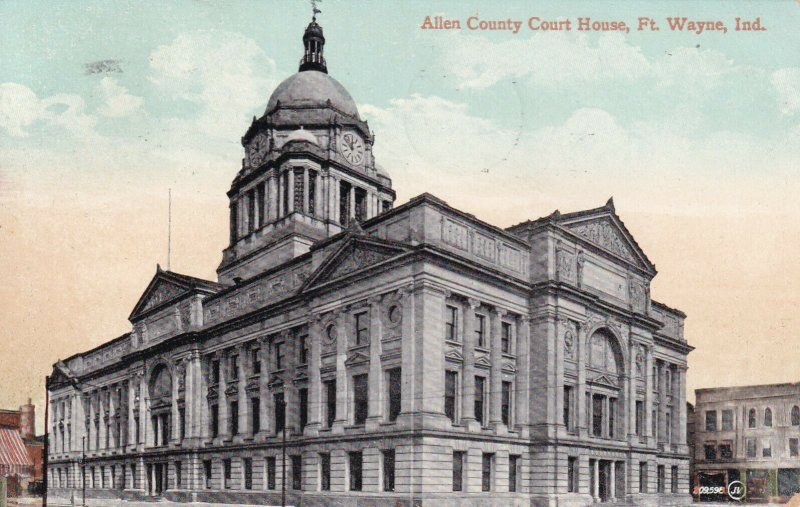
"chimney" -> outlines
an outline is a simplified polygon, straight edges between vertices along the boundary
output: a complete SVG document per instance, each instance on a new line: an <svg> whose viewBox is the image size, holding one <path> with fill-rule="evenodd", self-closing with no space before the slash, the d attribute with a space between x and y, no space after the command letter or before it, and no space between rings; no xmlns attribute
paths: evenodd
<svg viewBox="0 0 800 507"><path fill-rule="evenodd" d="M35 437L35 408L30 398L29 398L27 404L20 407L20 432L23 440L33 440Z"/></svg>

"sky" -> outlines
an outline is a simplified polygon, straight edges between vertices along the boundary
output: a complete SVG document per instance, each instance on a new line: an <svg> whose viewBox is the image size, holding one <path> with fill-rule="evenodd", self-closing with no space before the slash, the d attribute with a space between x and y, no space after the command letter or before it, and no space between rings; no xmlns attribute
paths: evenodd
<svg viewBox="0 0 800 507"><path fill-rule="evenodd" d="M697 349L689 355L688 389L705 387L799 381L800 266L800 1L738 1L398 2L323 1L319 2L329 72L349 90L376 136L375 159L391 173L399 204L426 191L486 221L503 227L549 214L598 207L613 195L617 212L660 272L652 284L652 298L687 312L686 338ZM261 116L274 86L296 71L311 7L304 0L82 1L0 0L0 383L0 407L15 408L31 397L43 414L44 378L54 362L130 331L127 317L159 264L167 265L168 189L172 189L172 270L213 280L227 239L227 190L244 157L240 140L254 115ZM667 17L723 22L729 31L693 32L670 30ZM629 32L576 31L578 17L628 23ZM521 21L520 32L469 30L467 19ZM572 20L572 31L530 31L531 16L547 21ZM426 15L461 21L461 30L421 30ZM735 31L736 17L761 23L762 31ZM652 18L659 30L636 30L639 16Z"/></svg>

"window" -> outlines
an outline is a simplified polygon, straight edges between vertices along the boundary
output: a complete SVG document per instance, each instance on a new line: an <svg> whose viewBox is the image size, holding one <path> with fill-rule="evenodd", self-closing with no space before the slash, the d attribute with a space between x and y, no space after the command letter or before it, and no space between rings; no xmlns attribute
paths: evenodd
<svg viewBox="0 0 800 507"><path fill-rule="evenodd" d="M648 485L648 478L647 463L643 461L639 463L639 489L640 493L646 493L648 490L647 483Z"/></svg>
<svg viewBox="0 0 800 507"><path fill-rule="evenodd" d="M294 176L293 181L294 185L293 200L293 210L301 213L304 209L304 189L305 185L304 178L304 168L298 167L294 169Z"/></svg>
<svg viewBox="0 0 800 507"><path fill-rule="evenodd" d="M705 428L707 432L717 432L717 411L706 411L705 416Z"/></svg>
<svg viewBox="0 0 800 507"><path fill-rule="evenodd" d="M755 428L756 426L756 412L755 408L751 408L748 413L748 427L751 428Z"/></svg>
<svg viewBox="0 0 800 507"><path fill-rule="evenodd" d="M506 322L501 322L501 352L507 354L511 352L512 331L512 327L510 323Z"/></svg>
<svg viewBox="0 0 800 507"><path fill-rule="evenodd" d="M238 355L234 354L230 356L229 363L229 375L232 380L237 380L239 377L238 359Z"/></svg>
<svg viewBox="0 0 800 507"><path fill-rule="evenodd" d="M229 428L231 435L237 435L239 431L239 424L238 401L232 401L230 404L230 410L229 419L230 423Z"/></svg>
<svg viewBox="0 0 800 507"><path fill-rule="evenodd" d="M261 398L250 398L250 427L254 435L260 431L261 431Z"/></svg>
<svg viewBox="0 0 800 507"><path fill-rule="evenodd" d="M135 490L136 489L138 488L139 482L137 472L137 468L136 464L131 464L131 468L132 486ZM208 476L209 478L210 476L210 471ZM211 486L206 486L209 487Z"/></svg>
<svg viewBox="0 0 800 507"><path fill-rule="evenodd" d="M179 425L179 437L182 441L185 437L185 407L180 407L178 411ZM120 435L119 428L118 425L117 434Z"/></svg>
<svg viewBox="0 0 800 507"><path fill-rule="evenodd" d="M617 398L609 398L608 403L608 435L611 439L615 436L616 414L617 408Z"/></svg>
<svg viewBox="0 0 800 507"><path fill-rule="evenodd" d="M672 442L672 407L670 407L665 415L666 419L665 420L665 442Z"/></svg>
<svg viewBox="0 0 800 507"><path fill-rule="evenodd" d="M265 193L265 182L260 182L257 187L257 196L258 218L258 225L261 226L265 223L266 208Z"/></svg>
<svg viewBox="0 0 800 507"><path fill-rule="evenodd" d="M485 383L485 378L476 376L474 380L475 384L474 403L474 417L482 426L484 422L484 405Z"/></svg>
<svg viewBox="0 0 800 507"><path fill-rule="evenodd" d="M713 443L706 443L704 446L704 453L706 461L713 461L717 459L716 449L716 445L712 442Z"/></svg>
<svg viewBox="0 0 800 507"><path fill-rule="evenodd" d="M641 400L637 400L635 404L635 430L637 435L642 436L644 435L644 402Z"/></svg>
<svg viewBox="0 0 800 507"><path fill-rule="evenodd" d="M395 449L388 449L383 451L383 490L388 492L395 491Z"/></svg>
<svg viewBox="0 0 800 507"><path fill-rule="evenodd" d="M257 375L261 373L261 362L258 357L260 351L257 347L250 350L251 358L251 368L254 375Z"/></svg>
<svg viewBox="0 0 800 507"><path fill-rule="evenodd" d="M255 189L249 190L246 195L247 215L248 228L248 232L253 232L256 228L256 210L257 204L256 200Z"/></svg>
<svg viewBox="0 0 800 507"><path fill-rule="evenodd" d="M791 410L791 425L794 426L800 426L800 406L794 406Z"/></svg>
<svg viewBox="0 0 800 507"><path fill-rule="evenodd" d="M799 442L798 438L790 438L789 441L789 453L790 457L798 457L798 442Z"/></svg>
<svg viewBox="0 0 800 507"><path fill-rule="evenodd" d="M511 400L511 382L503 381L501 391L501 419L503 424L507 426L510 424Z"/></svg>
<svg viewBox="0 0 800 507"><path fill-rule="evenodd" d="M366 221L367 215L367 208L366 206L367 194L366 190L359 188L355 188L355 217L358 222Z"/></svg>
<svg viewBox="0 0 800 507"><path fill-rule="evenodd" d="M210 407L210 411L211 437L214 438L218 436L219 432L219 414L218 405L212 404Z"/></svg>
<svg viewBox="0 0 800 507"><path fill-rule="evenodd" d="M232 464L230 459L223 460L224 478L224 483L223 485L224 489L231 489L232 468Z"/></svg>
<svg viewBox="0 0 800 507"><path fill-rule="evenodd" d="M592 434L596 437L603 437L603 406L605 397L595 393L592 397Z"/></svg>
<svg viewBox="0 0 800 507"><path fill-rule="evenodd" d="M300 364L308 364L308 355L309 351L308 346L308 335L306 332L302 332L298 337L299 345L299 360Z"/></svg>
<svg viewBox="0 0 800 507"><path fill-rule="evenodd" d="M368 415L368 394L369 386L367 373L353 376L353 389L354 411L354 424L359 425L364 424Z"/></svg>
<svg viewBox="0 0 800 507"><path fill-rule="evenodd" d="M771 427L772 425L772 412L770 408L766 408L764 414L764 426L767 427Z"/></svg>
<svg viewBox="0 0 800 507"><path fill-rule="evenodd" d="M450 341L458 341L457 331L458 315L458 308L453 306L448 305L446 306L445 325L445 338Z"/></svg>
<svg viewBox="0 0 800 507"><path fill-rule="evenodd" d="M517 492L518 488L518 470L519 456L513 455L509 455L509 492Z"/></svg>
<svg viewBox="0 0 800 507"><path fill-rule="evenodd" d="M657 490L660 494L665 492L665 465L658 465L657 470Z"/></svg>
<svg viewBox="0 0 800 507"><path fill-rule="evenodd" d="M485 316L476 313L475 318L476 347L486 347L485 338Z"/></svg>
<svg viewBox="0 0 800 507"><path fill-rule="evenodd" d="M292 489L297 490L302 489L302 459L301 455L292 455L290 459L291 459L291 463L292 485Z"/></svg>
<svg viewBox="0 0 800 507"><path fill-rule="evenodd" d="M229 236L231 245L238 240L238 201L232 201L229 206L230 210Z"/></svg>
<svg viewBox="0 0 800 507"><path fill-rule="evenodd" d="M282 431L286 426L286 403L284 400L283 393L276 393L272 396L275 401L275 432L278 433Z"/></svg>
<svg viewBox="0 0 800 507"><path fill-rule="evenodd" d="M327 427L331 427L336 417L336 397L337 393L336 388L336 380L330 380L325 382L326 402L326 417Z"/></svg>
<svg viewBox="0 0 800 507"><path fill-rule="evenodd" d="M391 202L389 201L384 200L381 204L382 204L382 211L385 212L391 209Z"/></svg>
<svg viewBox="0 0 800 507"><path fill-rule="evenodd" d="M733 458L732 448L732 444L729 440L719 445L719 458L723 460L729 460Z"/></svg>
<svg viewBox="0 0 800 507"><path fill-rule="evenodd" d="M671 469L671 492L674 493L678 493L678 467L676 466L672 466Z"/></svg>
<svg viewBox="0 0 800 507"><path fill-rule="evenodd" d="M567 463L568 467L567 474L567 484L568 492L577 492L577 457L569 456Z"/></svg>
<svg viewBox="0 0 800 507"><path fill-rule="evenodd" d="M722 410L722 422L721 426L723 431L733 431L733 410L728 409L726 410Z"/></svg>
<svg viewBox="0 0 800 507"><path fill-rule="evenodd" d="M212 361L212 383L217 385L220 381L220 361L216 359Z"/></svg>
<svg viewBox="0 0 800 507"><path fill-rule="evenodd" d="M105 466L101 466L100 469L100 487L101 489L105 489Z"/></svg>
<svg viewBox="0 0 800 507"><path fill-rule="evenodd" d="M316 192L317 172L309 170L308 173L308 213L313 215L316 210Z"/></svg>
<svg viewBox="0 0 800 507"><path fill-rule="evenodd" d="M283 349L284 343L282 342L275 342L275 370L282 370L284 367L284 353Z"/></svg>
<svg viewBox="0 0 800 507"><path fill-rule="evenodd" d="M243 458L244 478L244 489L248 490L252 489L252 458Z"/></svg>
<svg viewBox="0 0 800 507"><path fill-rule="evenodd" d="M321 480L320 485L320 489L324 491L329 491L331 488L331 458L329 453L320 453L320 476Z"/></svg>
<svg viewBox="0 0 800 507"><path fill-rule="evenodd" d="M490 453L483 453L482 458L481 478L481 483L482 491L485 492L491 491L492 483L492 467L494 455Z"/></svg>
<svg viewBox="0 0 800 507"><path fill-rule="evenodd" d="M204 480L204 484L206 489L211 489L212 485L212 464L211 460L203 460ZM135 466L136 465L132 465L132 472L135 472ZM133 474L135 479L135 473L134 474Z"/></svg>
<svg viewBox="0 0 800 507"><path fill-rule="evenodd" d="M362 477L363 469L362 471L363 458L361 452L349 452L349 487L350 491L362 491Z"/></svg>
<svg viewBox="0 0 800 507"><path fill-rule="evenodd" d="M461 451L453 451L453 491L463 491L463 478L464 464L465 452Z"/></svg>
<svg viewBox="0 0 800 507"><path fill-rule="evenodd" d="M267 480L267 488L270 490L276 490L276 481L277 471L276 462L276 458L271 456L266 458Z"/></svg>
<svg viewBox="0 0 800 507"><path fill-rule="evenodd" d="M454 371L445 371L445 394L444 405L445 415L450 419L452 423L456 423L456 409L457 387L457 381L458 373Z"/></svg>
<svg viewBox="0 0 800 507"><path fill-rule="evenodd" d="M350 193L351 187L349 183L345 182L340 182L339 212L339 223L343 226L348 226L352 217L350 209Z"/></svg>
<svg viewBox="0 0 800 507"><path fill-rule="evenodd" d="M572 428L572 414L573 392L573 386L565 385L563 389L563 423L569 432Z"/></svg>
<svg viewBox="0 0 800 507"><path fill-rule="evenodd" d="M762 457L767 458L772 458L771 441L767 439L763 441L762 446Z"/></svg>
<svg viewBox="0 0 800 507"><path fill-rule="evenodd" d="M304 428L307 424L308 420L308 388L302 388L298 390L299 400L299 409L300 429Z"/></svg>
<svg viewBox="0 0 800 507"><path fill-rule="evenodd" d="M651 433L653 437L657 437L658 435L657 429L658 419L658 414L657 410L653 410L651 413Z"/></svg>
<svg viewBox="0 0 800 507"><path fill-rule="evenodd" d="M747 439L746 442L746 456L749 458L755 458L756 456L756 443L755 439Z"/></svg>
<svg viewBox="0 0 800 507"><path fill-rule="evenodd" d="M395 421L399 415L401 410L401 398L402 394L401 383L401 368L394 368L387 371L388 383L388 421Z"/></svg>
<svg viewBox="0 0 800 507"><path fill-rule="evenodd" d="M355 321L355 345L357 346L362 345L367 343L369 338L369 333L368 312L362 312L354 315Z"/></svg>

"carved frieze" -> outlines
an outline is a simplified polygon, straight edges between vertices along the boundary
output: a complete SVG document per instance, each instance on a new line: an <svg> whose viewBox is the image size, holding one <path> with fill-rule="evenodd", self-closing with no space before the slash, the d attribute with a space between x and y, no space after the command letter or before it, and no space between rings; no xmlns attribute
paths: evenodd
<svg viewBox="0 0 800 507"><path fill-rule="evenodd" d="M566 249L562 242L558 241L556 248L557 277L559 281L563 281L572 283L576 283L575 258L575 254Z"/></svg>
<svg viewBox="0 0 800 507"><path fill-rule="evenodd" d="M641 313L645 313L647 308L648 289L646 284L632 277L628 282L628 290L630 302L632 310Z"/></svg>
<svg viewBox="0 0 800 507"><path fill-rule="evenodd" d="M599 246L631 262L635 262L636 260L634 255L619 231L618 228L611 220L605 218L585 223L580 223L570 228L573 232Z"/></svg>

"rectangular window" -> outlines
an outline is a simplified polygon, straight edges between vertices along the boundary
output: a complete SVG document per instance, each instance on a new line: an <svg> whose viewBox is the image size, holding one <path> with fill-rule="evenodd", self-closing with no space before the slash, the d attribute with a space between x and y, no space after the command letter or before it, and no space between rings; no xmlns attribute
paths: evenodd
<svg viewBox="0 0 800 507"><path fill-rule="evenodd" d="M252 348L250 352L251 360L251 369L254 375L257 375L261 373L261 362L259 358L260 349L256 348Z"/></svg>
<svg viewBox="0 0 800 507"><path fill-rule="evenodd" d="M349 491L361 491L362 489L363 469L362 471L363 458L361 452L349 452Z"/></svg>
<svg viewBox="0 0 800 507"><path fill-rule="evenodd" d="M483 453L482 458L482 471L481 475L482 481L482 491L485 492L491 491L492 487L492 467L494 455L490 453Z"/></svg>
<svg viewBox="0 0 800 507"><path fill-rule="evenodd" d="M671 492L674 493L678 493L678 467L676 466L672 466L671 469Z"/></svg>
<svg viewBox="0 0 800 507"><path fill-rule="evenodd" d="M647 463L642 461L643 462L639 462L639 493L647 493L648 489L648 478Z"/></svg>
<svg viewBox="0 0 800 507"><path fill-rule="evenodd" d="M230 411L229 416L230 426L229 424L230 435L237 435L239 431L239 422L238 401L232 401L230 404Z"/></svg>
<svg viewBox="0 0 800 507"><path fill-rule="evenodd" d="M454 423L456 422L456 409L457 387L457 381L458 373L454 371L445 371L445 390L444 408L446 416Z"/></svg>
<svg viewBox="0 0 800 507"><path fill-rule="evenodd" d="M393 449L383 450L383 490L388 492L395 491L395 450Z"/></svg>
<svg viewBox="0 0 800 507"><path fill-rule="evenodd" d="M705 416L705 428L707 432L717 432L717 411L706 411Z"/></svg>
<svg viewBox="0 0 800 507"><path fill-rule="evenodd" d="M767 458L771 458L772 456L771 446L771 442L769 439L765 439L762 443L762 457Z"/></svg>
<svg viewBox="0 0 800 507"><path fill-rule="evenodd" d="M336 417L336 397L337 393L336 388L336 380L330 380L325 382L326 398L326 416L327 428L331 427Z"/></svg>
<svg viewBox="0 0 800 507"><path fill-rule="evenodd" d="M746 456L749 458L755 458L756 456L756 443L755 439L747 439L746 442Z"/></svg>
<svg viewBox="0 0 800 507"><path fill-rule="evenodd" d="M367 194L366 190L359 188L355 188L355 217L358 222L362 222L367 219L367 211L366 206Z"/></svg>
<svg viewBox="0 0 800 507"><path fill-rule="evenodd" d="M613 398L609 398L608 403L608 435L610 438L614 438L616 434L615 428L616 422L617 399Z"/></svg>
<svg viewBox="0 0 800 507"><path fill-rule="evenodd" d="M571 386L565 385L563 389L563 424L569 432L572 428L572 414L573 392L573 387Z"/></svg>
<svg viewBox="0 0 800 507"><path fill-rule="evenodd" d="M136 464L131 464L132 487L136 490L139 486L139 482L137 472L137 468Z"/></svg>
<svg viewBox="0 0 800 507"><path fill-rule="evenodd" d="M224 477L224 481L223 485L224 489L231 489L232 469L232 464L231 459L225 459L223 461Z"/></svg>
<svg viewBox="0 0 800 507"><path fill-rule="evenodd" d="M485 336L485 316L476 313L475 318L476 347L486 347Z"/></svg>
<svg viewBox="0 0 800 507"><path fill-rule="evenodd" d="M252 458L243 458L244 478L244 489L248 490L252 489Z"/></svg>
<svg viewBox="0 0 800 507"><path fill-rule="evenodd" d="M395 421L399 415L401 410L401 398L402 394L401 373L401 368L394 368L387 371L388 397L388 421Z"/></svg>
<svg viewBox="0 0 800 507"><path fill-rule="evenodd" d="M450 341L458 341L457 333L458 311L457 307L447 305L445 315L445 338Z"/></svg>
<svg viewBox="0 0 800 507"><path fill-rule="evenodd" d="M229 365L229 375L232 380L237 380L239 377L238 359L238 355L234 354L230 356Z"/></svg>
<svg viewBox="0 0 800 507"><path fill-rule="evenodd" d="M790 438L789 441L789 453L790 457L798 457L798 449L799 439L797 438Z"/></svg>
<svg viewBox="0 0 800 507"><path fill-rule="evenodd" d="M238 238L238 201L232 201L229 206L230 213L229 234L230 243L232 244L236 242Z"/></svg>
<svg viewBox="0 0 800 507"><path fill-rule="evenodd" d="M277 467L276 466L276 458L272 456L266 458L267 480L267 488L270 490L275 490L276 488Z"/></svg>
<svg viewBox="0 0 800 507"><path fill-rule="evenodd" d="M345 182L340 182L339 211L339 223L346 228L349 224L352 217L350 209L350 193L351 185Z"/></svg>
<svg viewBox="0 0 800 507"><path fill-rule="evenodd" d="M100 487L101 489L105 489L105 466L101 466L100 469Z"/></svg>
<svg viewBox="0 0 800 507"><path fill-rule="evenodd" d="M732 447L732 442L726 442L719 445L719 458L723 460L729 460L733 458Z"/></svg>
<svg viewBox="0 0 800 507"><path fill-rule="evenodd" d="M474 417L482 426L484 422L484 402L485 378L476 376L474 380L475 384L474 403Z"/></svg>
<svg viewBox="0 0 800 507"><path fill-rule="evenodd" d="M304 178L304 168L294 168L294 190L293 209L297 212L304 212L304 189L305 185Z"/></svg>
<svg viewBox="0 0 800 507"><path fill-rule="evenodd" d="M369 335L369 321L367 312L363 312L354 315L355 323L355 345L357 346L362 345L368 343Z"/></svg>
<svg viewBox="0 0 800 507"><path fill-rule="evenodd" d="M212 464L211 460L203 460L204 480L204 485L206 489L211 489L212 485Z"/></svg>
<svg viewBox="0 0 800 507"><path fill-rule="evenodd" d="M299 400L299 412L300 426L302 430L307 424L308 422L308 388L302 388L298 390Z"/></svg>
<svg viewBox="0 0 800 507"><path fill-rule="evenodd" d="M309 170L308 173L308 214L314 215L316 211L316 194L317 174L315 171Z"/></svg>
<svg viewBox="0 0 800 507"><path fill-rule="evenodd" d="M713 443L708 443L704 445L704 455L706 461L712 461L717 459L716 450L716 445Z"/></svg>
<svg viewBox="0 0 800 507"><path fill-rule="evenodd" d="M325 491L329 491L331 488L331 458L329 453L320 453L320 476L321 480L320 485L321 490Z"/></svg>
<svg viewBox="0 0 800 507"><path fill-rule="evenodd" d="M359 425L364 424L368 415L368 394L369 386L367 374L361 374L353 377L353 388L354 412L354 424Z"/></svg>
<svg viewBox="0 0 800 507"><path fill-rule="evenodd" d="M513 455L509 455L509 492L518 492L518 472L519 456Z"/></svg>
<svg viewBox="0 0 800 507"><path fill-rule="evenodd" d="M253 435L260 432L260 398L254 396L251 400L251 426Z"/></svg>
<svg viewBox="0 0 800 507"><path fill-rule="evenodd" d="M592 434L596 437L603 437L603 414L604 396L595 393L592 397Z"/></svg>
<svg viewBox="0 0 800 507"><path fill-rule="evenodd" d="M635 404L635 430L637 435L642 436L644 435L644 402L638 399Z"/></svg>
<svg viewBox="0 0 800 507"><path fill-rule="evenodd" d="M510 424L511 404L512 400L511 393L512 382L503 381L501 388L501 419L503 424L507 426L511 425Z"/></svg>
<svg viewBox="0 0 800 507"><path fill-rule="evenodd" d="M257 199L258 221L258 226L260 227L264 225L265 221L266 210L265 193L266 188L265 186L265 182L260 182L257 187Z"/></svg>
<svg viewBox="0 0 800 507"><path fill-rule="evenodd" d="M216 359L212 361L212 383L215 384L219 384L220 380L220 361Z"/></svg>
<svg viewBox="0 0 800 507"><path fill-rule="evenodd" d="M654 438L658 437L657 427L658 421L657 410L653 410L651 413L651 433Z"/></svg>
<svg viewBox="0 0 800 507"><path fill-rule="evenodd" d="M252 189L246 193L247 214L248 228L248 232L253 232L256 228L256 211L257 205L256 198L255 189Z"/></svg>
<svg viewBox="0 0 800 507"><path fill-rule="evenodd" d="M391 202L389 201L384 200L383 202L382 200L382 211L385 212L391 209Z"/></svg>
<svg viewBox="0 0 800 507"><path fill-rule="evenodd" d="M210 407L210 414L211 434L212 438L217 437L219 433L219 414L218 405L212 404Z"/></svg>
<svg viewBox="0 0 800 507"><path fill-rule="evenodd" d="M139 425L139 418L138 416L133 418L134 439L133 443L138 444L141 439L140 436L141 427Z"/></svg>
<svg viewBox="0 0 800 507"><path fill-rule="evenodd" d="M185 407L180 407L178 411L179 425L179 437L182 441L185 437ZM119 435L119 429L117 433Z"/></svg>
<svg viewBox="0 0 800 507"><path fill-rule="evenodd" d="M275 370L282 370L284 367L284 353L283 349L284 343L282 342L275 342Z"/></svg>
<svg viewBox="0 0 800 507"><path fill-rule="evenodd" d="M577 457L570 456L567 463L568 467L567 482L568 492L577 492L576 484L577 476Z"/></svg>
<svg viewBox="0 0 800 507"><path fill-rule="evenodd" d="M298 337L299 347L299 364L307 364L308 362L309 349L308 348L308 334L305 330L300 333Z"/></svg>
<svg viewBox="0 0 800 507"><path fill-rule="evenodd" d="M502 322L501 327L501 352L507 354L511 352L512 331L512 327L510 323L506 322Z"/></svg>
<svg viewBox="0 0 800 507"><path fill-rule="evenodd" d="M733 410L722 410L722 431L733 431Z"/></svg>
<svg viewBox="0 0 800 507"><path fill-rule="evenodd" d="M275 425L276 433L283 431L285 427L285 412L284 393L274 393Z"/></svg>
<svg viewBox="0 0 800 507"><path fill-rule="evenodd" d="M665 465L658 465L657 470L657 488L658 493L665 493Z"/></svg>
<svg viewBox="0 0 800 507"><path fill-rule="evenodd" d="M463 491L463 478L464 466L465 452L461 451L454 451L453 456L453 491Z"/></svg>
<svg viewBox="0 0 800 507"><path fill-rule="evenodd" d="M297 490L302 489L302 459L301 455L291 455L291 463L292 485L292 489Z"/></svg>
<svg viewBox="0 0 800 507"><path fill-rule="evenodd" d="M669 443L672 441L672 408L670 407L665 415L665 441Z"/></svg>

